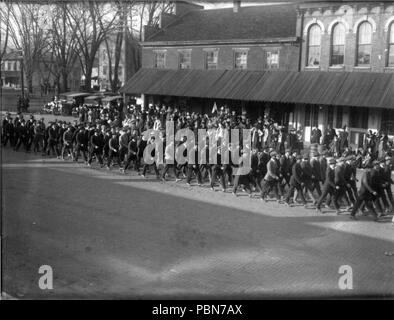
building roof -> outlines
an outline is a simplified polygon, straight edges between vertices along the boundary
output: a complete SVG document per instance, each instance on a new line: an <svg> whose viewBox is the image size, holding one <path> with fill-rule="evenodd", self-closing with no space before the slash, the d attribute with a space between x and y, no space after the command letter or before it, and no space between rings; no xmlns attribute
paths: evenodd
<svg viewBox="0 0 394 320"><path fill-rule="evenodd" d="M14 50L15 51L12 51L5 53L2 59L3 61L12 60L20 60L22 56L22 53L23 52Z"/></svg>
<svg viewBox="0 0 394 320"><path fill-rule="evenodd" d="M285 5L272 5L241 7L237 13L233 12L233 8L218 9L212 10L193 10L178 18L172 23L158 32L146 39L147 42L188 41L217 40L250 39L262 39L281 38L296 37L297 14L295 5Z"/></svg>
<svg viewBox="0 0 394 320"><path fill-rule="evenodd" d="M349 72L297 71L258 71L236 70L199 70L193 69L181 70L159 69L141 69L121 88L120 92L131 94L169 95L175 96L224 99L252 101L263 101L289 103L299 103L329 105L394 108L394 73Z"/></svg>

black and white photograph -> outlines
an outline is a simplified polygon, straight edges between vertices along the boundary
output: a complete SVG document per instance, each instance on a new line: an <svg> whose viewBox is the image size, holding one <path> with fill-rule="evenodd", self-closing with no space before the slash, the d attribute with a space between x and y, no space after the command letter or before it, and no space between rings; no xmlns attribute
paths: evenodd
<svg viewBox="0 0 394 320"><path fill-rule="evenodd" d="M213 315L245 317L246 307L239 300L302 299L394 299L394 1L365 1L263 0L255 1L141 0L9 1L0 1L1 211L1 300L157 300L142 318L206 318ZM170 303L178 300L201 301L190 307ZM210 300L226 300L217 304Z"/></svg>

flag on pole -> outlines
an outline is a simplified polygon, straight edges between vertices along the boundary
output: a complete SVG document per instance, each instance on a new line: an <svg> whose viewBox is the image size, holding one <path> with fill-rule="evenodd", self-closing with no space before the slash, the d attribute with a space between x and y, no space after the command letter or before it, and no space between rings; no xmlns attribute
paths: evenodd
<svg viewBox="0 0 394 320"><path fill-rule="evenodd" d="M214 102L213 109L212 108L212 113L218 112L217 111L217 107L216 102Z"/></svg>

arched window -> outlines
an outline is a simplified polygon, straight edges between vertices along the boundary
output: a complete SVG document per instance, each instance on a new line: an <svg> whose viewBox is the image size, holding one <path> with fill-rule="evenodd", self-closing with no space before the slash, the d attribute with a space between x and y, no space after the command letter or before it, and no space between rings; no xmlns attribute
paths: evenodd
<svg viewBox="0 0 394 320"><path fill-rule="evenodd" d="M342 23L338 23L336 24L335 24L332 30L332 36L331 57L331 65L334 66L342 66L344 63L345 40L345 38L346 32L345 27Z"/></svg>
<svg viewBox="0 0 394 320"><path fill-rule="evenodd" d="M357 66L370 66L371 58L372 31L372 26L369 22L365 21L359 25L357 36Z"/></svg>
<svg viewBox="0 0 394 320"><path fill-rule="evenodd" d="M388 51L388 60L387 65L390 67L394 67L394 22L392 22L388 30L389 34Z"/></svg>
<svg viewBox="0 0 394 320"><path fill-rule="evenodd" d="M309 66L319 66L320 64L321 42L321 29L319 25L317 24L313 24L310 28L308 33L307 64Z"/></svg>

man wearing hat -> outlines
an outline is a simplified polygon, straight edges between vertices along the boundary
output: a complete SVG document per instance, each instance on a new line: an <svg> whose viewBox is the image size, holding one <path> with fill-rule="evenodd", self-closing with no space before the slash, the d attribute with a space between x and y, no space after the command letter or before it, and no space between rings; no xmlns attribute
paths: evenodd
<svg viewBox="0 0 394 320"><path fill-rule="evenodd" d="M321 168L319 160L319 154L317 153L313 153L311 158L310 163L312 170L312 175L311 177L312 181L312 185L313 189L317 191L319 197L320 197L322 192L321 191L320 185L321 177Z"/></svg>
<svg viewBox="0 0 394 320"><path fill-rule="evenodd" d="M111 163L115 157L115 159L119 167L121 166L119 155L119 139L117 133L112 131L112 135L109 141L109 153L107 161L107 167L108 171L110 169Z"/></svg>
<svg viewBox="0 0 394 320"><path fill-rule="evenodd" d="M130 136L129 132L129 128L123 128L121 131L121 133L119 139L119 158L122 163L125 159L126 154L127 156L128 151L128 147Z"/></svg>
<svg viewBox="0 0 394 320"><path fill-rule="evenodd" d="M347 189L345 176L344 159L343 157L339 157L341 158L337 159L337 164L335 168L335 190L334 201L334 205L338 204L339 205L341 199L343 198L347 203L348 207L352 206L351 205L349 200L347 196ZM341 210L337 209L337 214L339 214Z"/></svg>
<svg viewBox="0 0 394 320"><path fill-rule="evenodd" d="M261 192L261 188L260 183L262 179L262 177L259 168L259 164L261 153L257 149L253 148L252 150L251 157L251 172L249 173L250 179L250 184L254 185L256 189L260 192ZM234 149L235 151L235 147L233 147Z"/></svg>
<svg viewBox="0 0 394 320"><path fill-rule="evenodd" d="M63 134L62 137L63 145L61 155L62 160L65 160L64 156L66 151L67 156L68 154L72 155L73 152L72 143L73 134L71 129L71 125L69 125L66 130Z"/></svg>
<svg viewBox="0 0 394 320"><path fill-rule="evenodd" d="M152 164L145 163L143 167L143 171L141 175L141 176L145 178L147 170L151 167L150 166L152 165L156 175L157 180L158 179L160 179L160 175L159 171L157 167L156 161L154 161L153 164ZM149 144L155 144L155 137L156 136L152 135L149 140L148 143ZM156 149L154 148L151 154L151 155L155 160L156 158ZM140 149L141 147L141 143L139 147ZM144 152L142 149L142 153ZM142 141L144 141L143 138Z"/></svg>
<svg viewBox="0 0 394 320"><path fill-rule="evenodd" d="M279 173L279 169L277 161L277 154L274 150L270 153L271 159L268 161L267 166L267 172L263 179L262 186L261 196L262 200L267 201L265 196L269 195L270 191L273 190L277 199L277 201L280 201L280 197L278 191Z"/></svg>
<svg viewBox="0 0 394 320"><path fill-rule="evenodd" d="M374 217L374 221L378 221L378 216L372 203L376 198L378 194L376 190L373 188L373 184L370 167L367 167L364 171L361 180L361 184L358 193L358 198L352 210L349 218L357 221L356 214L363 203L364 203L373 215Z"/></svg>
<svg viewBox="0 0 394 320"><path fill-rule="evenodd" d="M210 182L211 190L215 192L215 188L214 188L216 180L218 179L222 188L222 192L226 192L226 185L225 180L224 173L221 160L221 150L219 146L216 150L217 154L217 163L215 164L211 164L211 180ZM214 146L208 150L210 155L215 153L215 146Z"/></svg>
<svg viewBox="0 0 394 320"><path fill-rule="evenodd" d="M27 130L26 126L25 121L23 118L22 120L18 121L16 126L15 129L16 141L14 150L17 151L20 147L23 144L26 149L27 137Z"/></svg>
<svg viewBox="0 0 394 320"><path fill-rule="evenodd" d="M316 200L314 195L313 194L314 189L313 184L313 180L314 178L311 164L310 164L308 154L304 154L302 162L301 160L302 175L303 181L305 185L305 189L308 193L314 204L316 204Z"/></svg>
<svg viewBox="0 0 394 320"><path fill-rule="evenodd" d="M357 180L356 176L357 174L357 169L354 163L355 158L357 157L354 155L350 155L345 158L344 171L345 178L346 182L346 188L349 199L352 203L354 205L356 201L357 197L357 188L356 184Z"/></svg>
<svg viewBox="0 0 394 320"><path fill-rule="evenodd" d="M92 162L93 156L95 156L102 168L103 167L102 152L103 154L104 139L99 130L97 129L96 129L90 139L90 148L88 164L90 166Z"/></svg>
<svg viewBox="0 0 394 320"><path fill-rule="evenodd" d="M290 186L290 180L292 169L292 159L290 154L291 150L292 149L285 149L285 154L280 157L279 162L280 170L280 174L282 175L281 188L283 192L286 185Z"/></svg>
<svg viewBox="0 0 394 320"><path fill-rule="evenodd" d="M103 139L104 140L103 143L104 143L103 148L103 155L102 153L103 160L108 160L109 152L109 142L112 136L111 129L107 128L106 130L105 128Z"/></svg>
<svg viewBox="0 0 394 320"><path fill-rule="evenodd" d="M64 144L63 136L65 132L66 132L68 127L65 121L64 122L60 122L60 127L58 129L58 144L59 150L63 150Z"/></svg>
<svg viewBox="0 0 394 320"><path fill-rule="evenodd" d="M385 191L386 191L390 206L392 211L394 206L393 194L392 196L391 185L394 183L391 177L392 170L392 166L391 162L392 158L390 156L386 156L385 159L385 164L383 168L383 176L385 183L385 188L384 186Z"/></svg>
<svg viewBox="0 0 394 320"><path fill-rule="evenodd" d="M338 214L340 211L338 202L336 201L335 194L336 187L335 180L335 174L336 160L333 158L329 160L324 184L322 190L322 194L318 201L317 202L316 206L316 210L321 213L323 213L321 210L321 205L328 195L330 195L330 198L333 199L334 205L337 212Z"/></svg>
<svg viewBox="0 0 394 320"><path fill-rule="evenodd" d="M384 209L388 209L389 205L386 199L384 192L384 188L385 184L384 179L382 176L382 169L380 165L381 161L377 160L372 161L373 167L370 172L371 176L371 187L377 192L377 196L374 200L375 206L379 213L383 214ZM382 200L382 202L384 206L384 208L382 208L380 200Z"/></svg>
<svg viewBox="0 0 394 320"><path fill-rule="evenodd" d="M386 165L386 161L384 158L379 160L379 166L378 170L380 179L379 180L380 183L377 191L378 195L381 199L384 206L384 210L385 212L389 212L392 206L391 202L390 204L388 198L385 193L386 187L390 182L391 184L391 170L390 173L390 180L388 180L387 172L386 174L385 171ZM391 185L390 183L390 187L391 189Z"/></svg>
<svg viewBox="0 0 394 320"><path fill-rule="evenodd" d="M3 120L2 125L2 141L4 148L7 144L9 140L10 143L10 146L13 146L14 142L14 127L11 116L9 112L7 112L6 116Z"/></svg>
<svg viewBox="0 0 394 320"><path fill-rule="evenodd" d="M82 153L85 163L87 163L88 159L87 160L88 136L85 127L82 125L80 129L76 135L76 141L75 156L74 161L78 162L78 158L80 154L81 153Z"/></svg>
<svg viewBox="0 0 394 320"><path fill-rule="evenodd" d="M305 186L302 176L303 172L301 166L302 155L297 155L296 158L296 163L293 165L292 170L292 174L290 180L290 187L285 198L285 203L290 206L290 199L293 195L295 190L297 190L297 193L299 197L300 195L302 201L305 206L307 203L305 199L303 191L303 187Z"/></svg>
<svg viewBox="0 0 394 320"><path fill-rule="evenodd" d="M138 151L138 142L137 131L135 128L132 132L129 143L128 144L128 151L127 156L124 167L122 171L124 173L126 173L126 171L129 167L131 162L134 161L134 168L137 172L139 169L139 163L137 155Z"/></svg>
<svg viewBox="0 0 394 320"><path fill-rule="evenodd" d="M58 135L57 124L53 122L48 130L48 136L47 153L48 157L52 151L52 154L56 154L57 158L60 158L60 153L58 149Z"/></svg>
<svg viewBox="0 0 394 320"><path fill-rule="evenodd" d="M44 142L45 129L45 125L43 121L42 120L38 120L35 124L33 130L34 130L33 147L33 151L34 153L39 152L41 151L42 155L45 155Z"/></svg>
<svg viewBox="0 0 394 320"><path fill-rule="evenodd" d="M324 151L323 149L319 158L320 172L320 176L322 184L324 184L326 175L326 173L328 165L326 155L327 155L327 151L325 148Z"/></svg>

